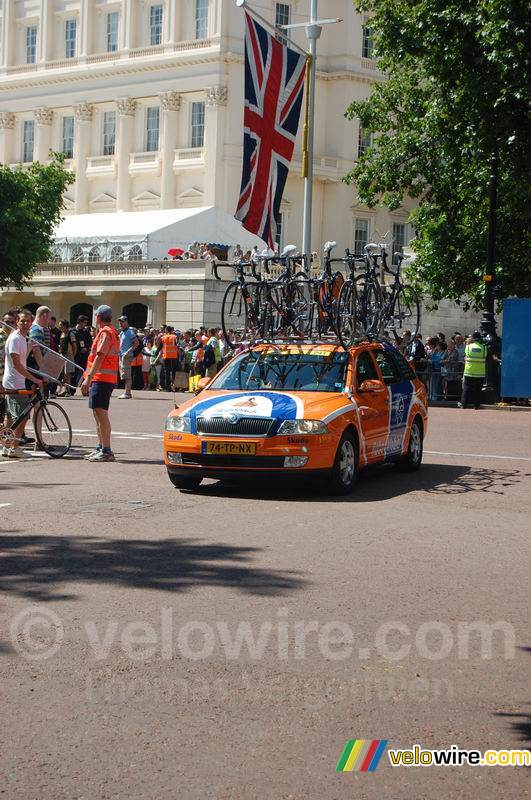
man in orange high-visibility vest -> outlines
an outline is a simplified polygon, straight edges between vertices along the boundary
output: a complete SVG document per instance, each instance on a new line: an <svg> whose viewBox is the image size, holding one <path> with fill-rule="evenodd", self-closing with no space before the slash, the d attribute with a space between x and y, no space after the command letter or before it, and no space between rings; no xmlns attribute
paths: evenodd
<svg viewBox="0 0 531 800"><path fill-rule="evenodd" d="M82 395L89 396L89 406L92 410L96 422L98 445L86 458L92 462L99 462L116 461L111 448L111 427L108 412L112 391L116 387L119 364L119 355L120 343L118 335L112 325L112 311L109 306L103 305L96 310L96 323L98 331L93 340L81 386Z"/></svg>
<svg viewBox="0 0 531 800"><path fill-rule="evenodd" d="M165 326L165 333L160 336L160 342L158 351L162 350L162 359L164 374L165 391L172 391L175 375L179 368L179 349L177 337L172 326Z"/></svg>

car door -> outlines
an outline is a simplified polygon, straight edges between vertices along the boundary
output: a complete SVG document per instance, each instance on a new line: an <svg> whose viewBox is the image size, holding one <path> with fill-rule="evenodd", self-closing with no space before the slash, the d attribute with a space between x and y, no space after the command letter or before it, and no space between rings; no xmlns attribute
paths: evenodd
<svg viewBox="0 0 531 800"><path fill-rule="evenodd" d="M411 381L406 379L402 376L392 352L387 352L385 347L375 351L374 354L377 365L388 391L388 421L387 434L385 438L384 455L384 460L391 460L401 454L407 434L407 428L409 412L412 400L413 388Z"/></svg>
<svg viewBox="0 0 531 800"><path fill-rule="evenodd" d="M361 387L364 381L371 380L382 381L382 377L378 369L372 353L370 349L365 349L357 354L353 371L353 391L359 410L359 415L362 435L364 440L362 444L362 460L366 463L373 463L383 459L387 440L389 413L389 393L383 385L380 389L371 391L362 391Z"/></svg>

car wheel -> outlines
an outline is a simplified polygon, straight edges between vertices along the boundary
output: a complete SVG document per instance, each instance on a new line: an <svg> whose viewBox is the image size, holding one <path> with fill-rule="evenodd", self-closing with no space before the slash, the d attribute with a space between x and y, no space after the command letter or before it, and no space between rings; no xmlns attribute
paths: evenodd
<svg viewBox="0 0 531 800"><path fill-rule="evenodd" d="M181 490L193 490L198 488L202 481L202 477L182 477L169 474L169 477L173 485L177 488Z"/></svg>
<svg viewBox="0 0 531 800"><path fill-rule="evenodd" d="M414 471L419 469L422 463L423 447L423 441L422 426L418 417L414 419L411 427L407 453L402 457L398 463L399 469L406 471Z"/></svg>
<svg viewBox="0 0 531 800"><path fill-rule="evenodd" d="M358 472L358 447L354 435L350 432L346 432L343 436L340 442L337 450L332 473L332 493L339 495L347 495L352 491Z"/></svg>

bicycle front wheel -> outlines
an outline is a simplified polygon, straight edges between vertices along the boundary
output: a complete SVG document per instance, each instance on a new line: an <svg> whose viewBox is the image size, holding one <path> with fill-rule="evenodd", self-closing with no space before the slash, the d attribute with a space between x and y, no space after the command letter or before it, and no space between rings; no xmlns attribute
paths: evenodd
<svg viewBox="0 0 531 800"><path fill-rule="evenodd" d="M257 290L260 284L254 283L247 284L243 287L237 280L229 284L222 301L221 318L223 332L228 345L233 349L241 342L255 337L260 326L259 311L259 294Z"/></svg>
<svg viewBox="0 0 531 800"><path fill-rule="evenodd" d="M52 402L48 402L37 407L33 417L33 423L36 439L41 448L52 458L60 458L67 454L72 444L72 430L70 421L65 411L59 404Z"/></svg>
<svg viewBox="0 0 531 800"><path fill-rule="evenodd" d="M341 344L346 349L353 345L356 339L363 334L357 315L357 297L355 284L350 280L346 280L341 289L338 300L337 309L337 318L336 327Z"/></svg>
<svg viewBox="0 0 531 800"><path fill-rule="evenodd" d="M417 293L413 287L408 285L402 285L398 291L394 300L391 311L390 327L397 341L402 338L406 330L410 330L412 339L418 333L420 325L420 305Z"/></svg>

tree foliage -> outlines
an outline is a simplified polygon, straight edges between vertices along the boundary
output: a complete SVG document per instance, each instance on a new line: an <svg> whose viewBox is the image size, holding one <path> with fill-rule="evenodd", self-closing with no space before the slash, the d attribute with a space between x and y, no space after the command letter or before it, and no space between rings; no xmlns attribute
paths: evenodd
<svg viewBox="0 0 531 800"><path fill-rule="evenodd" d="M63 205L63 194L67 186L74 181L74 176L63 165L64 157L56 154L51 163L45 165L35 162L26 170L0 165L0 287L11 283L19 290L30 277L36 264L49 260L53 229L60 222Z"/></svg>
<svg viewBox="0 0 531 800"><path fill-rule="evenodd" d="M417 255L412 272L416 283L435 298L467 299L477 306L481 301L485 268L489 202L488 193L491 155L496 149L499 154L498 204L495 290L497 297L531 296L531 183L528 176L531 138L530 14L527 0L360 0L356 10L370 14L375 40L375 56L389 80L375 84L367 101L353 102L346 113L349 118L359 117L362 128L374 132L373 143L344 180L356 183L360 200L370 206L382 204L396 210L406 194L419 200L409 219L417 233L412 245Z"/></svg>

